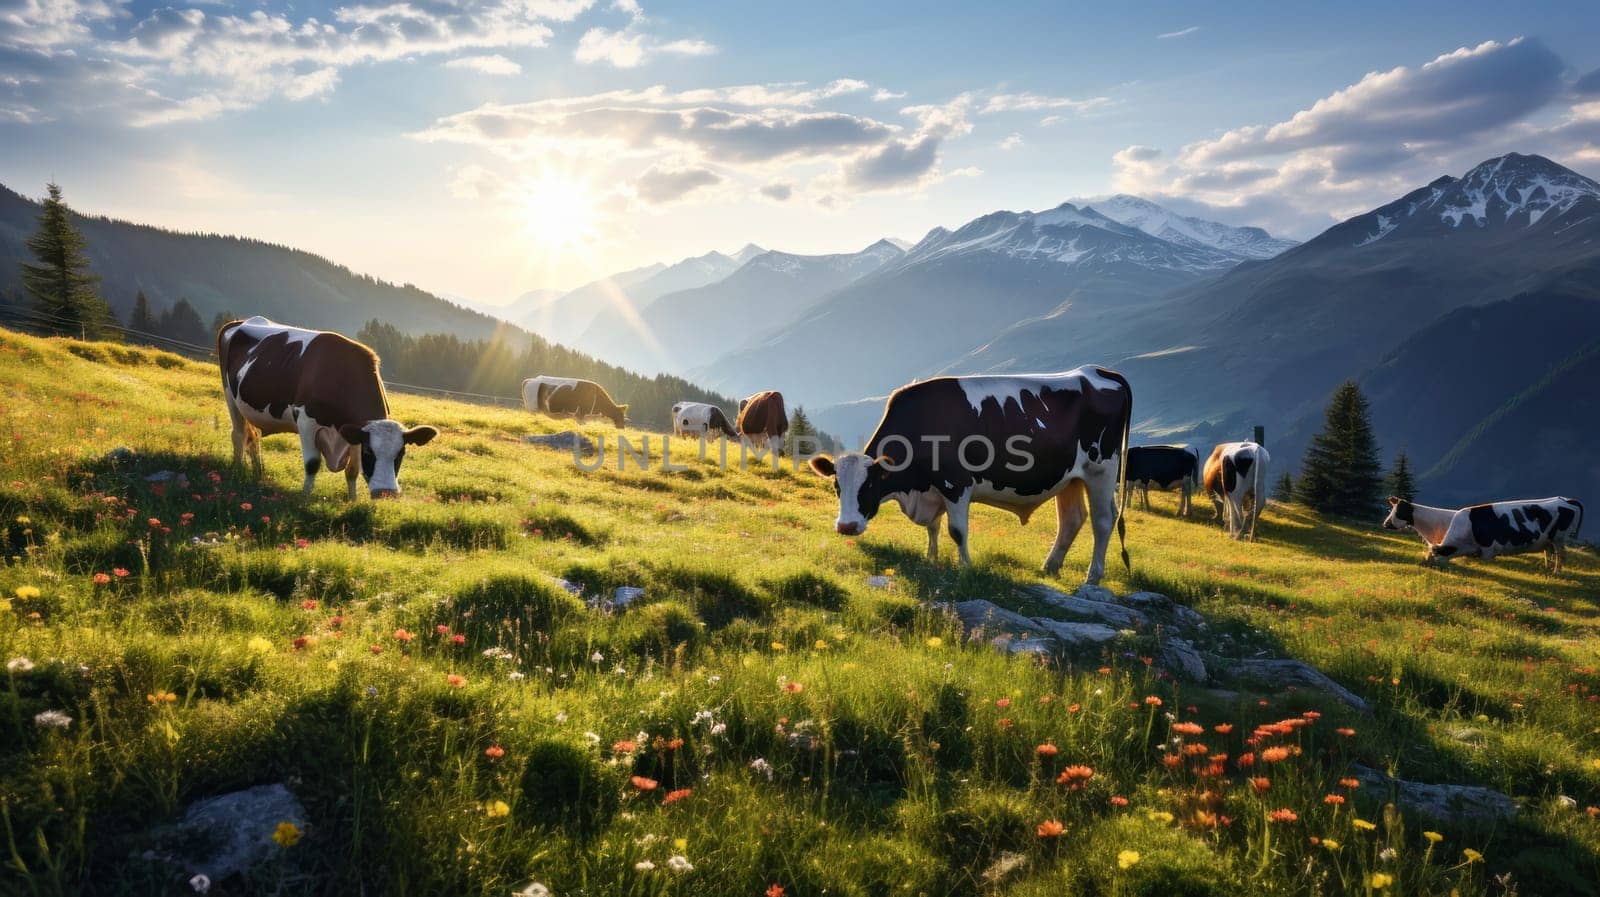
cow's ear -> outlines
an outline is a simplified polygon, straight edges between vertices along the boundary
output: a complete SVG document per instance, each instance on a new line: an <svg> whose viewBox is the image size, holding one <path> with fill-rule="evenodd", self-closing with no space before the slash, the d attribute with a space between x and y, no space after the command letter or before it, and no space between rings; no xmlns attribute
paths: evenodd
<svg viewBox="0 0 1600 897"><path fill-rule="evenodd" d="M347 442L354 445L365 445L368 439L368 434L361 424L344 424L339 427L339 435Z"/></svg>
<svg viewBox="0 0 1600 897"><path fill-rule="evenodd" d="M438 435L437 429L431 426L423 425L404 431L403 436L403 442L408 445L415 445L420 446L426 444Z"/></svg>
<svg viewBox="0 0 1600 897"><path fill-rule="evenodd" d="M810 459L809 466L817 475L830 478L835 476L835 466L832 458L826 455L819 455Z"/></svg>
<svg viewBox="0 0 1600 897"><path fill-rule="evenodd" d="M1397 496L1390 496L1387 500L1388 504L1392 507L1399 505L1400 500Z"/></svg>

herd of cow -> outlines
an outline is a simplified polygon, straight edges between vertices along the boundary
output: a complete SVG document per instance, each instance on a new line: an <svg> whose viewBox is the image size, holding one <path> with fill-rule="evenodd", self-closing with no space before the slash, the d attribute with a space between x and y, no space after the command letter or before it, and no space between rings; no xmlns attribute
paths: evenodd
<svg viewBox="0 0 1600 897"><path fill-rule="evenodd" d="M879 426L862 451L811 457L811 470L831 480L840 501L835 531L851 537L863 533L885 499L893 500L911 520L927 528L929 559L936 558L942 521L964 562L969 564L968 521L972 503L1009 509L1025 523L1037 508L1054 498L1059 529L1043 568L1054 575L1086 520L1095 540L1086 582L1100 582L1113 528L1120 534L1122 562L1128 562L1122 513L1130 486L1141 488L1146 509L1149 489L1180 490L1179 514L1188 515L1194 489L1203 489L1232 538L1253 540L1266 499L1268 451L1256 442L1220 443L1201 466L1198 451L1184 446L1129 446L1133 397L1128 381L1117 372L1091 365L1062 373L941 377L905 385L889 396ZM301 441L307 495L321 466L345 473L349 499L356 498L357 476L366 478L373 499L399 495L398 474L407 446L424 445L438 434L432 426L405 428L390 418L375 352L341 334L297 328L256 317L226 324L218 331L217 348L226 402L232 423L235 465L248 453L259 477L261 435L296 432ZM1392 497L1384 527L1417 531L1427 545L1426 562L1544 550L1550 567L1559 571L1565 543L1578 535L1584 511L1579 501L1559 498L1491 503L1458 510L1427 507ZM675 435L711 438L715 433L780 451L789 425L782 395L770 390L743 400L733 424L715 405L683 401L671 409ZM591 380L540 376L523 382L523 403L530 412L578 418L603 417L623 428L628 408Z"/></svg>

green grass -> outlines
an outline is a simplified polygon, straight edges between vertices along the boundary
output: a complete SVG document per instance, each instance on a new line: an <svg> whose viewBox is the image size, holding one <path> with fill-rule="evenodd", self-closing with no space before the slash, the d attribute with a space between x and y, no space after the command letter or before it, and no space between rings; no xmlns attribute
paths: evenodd
<svg viewBox="0 0 1600 897"><path fill-rule="evenodd" d="M398 419L441 427L438 440L408 454L400 501L344 503L342 477L322 476L310 501L300 500L297 440L268 438L262 482L235 471L214 369L151 351L0 335L0 595L15 596L0 617L0 659L29 658L34 668L0 675L0 893L182 894L184 877L142 857L152 830L195 800L255 784L285 781L308 807L307 835L226 893L502 895L536 880L559 895L810 894L1369 894L1375 872L1390 894L1502 894L1563 894L1596 893L1599 865L1600 745L1600 563L1581 551L1553 578L1535 556L1423 570L1417 540L1274 507L1256 545L1228 542L1208 520L1173 520L1170 502L1128 518L1133 572L1111 569L1108 587L1160 590L1208 615L1204 650L1239 657L1267 651L1313 662L1374 704L1367 716L1308 692L1226 694L1170 681L1145 664L1143 632L1107 650L1103 667L1048 665L969 644L930 602L980 597L1035 612L1017 592L1037 582L1053 527L975 510L972 569L922 559L923 531L888 509L859 540L832 534L833 491L808 473L725 470L695 460L684 474L575 470L569 455L523 444L519 436L568 426L512 411L393 396ZM1487 784L1523 801L1515 821L1424 820L1384 806L1386 796L1340 785L1356 761L1420 781ZM614 616L585 606L625 585L645 588L642 603ZM1069 590L1087 565L1087 538L1065 563ZM1079 789L1057 781L1067 765L1093 769ZM189 489L145 480L162 469L184 473ZM64 730L34 724L49 709L74 718ZM1302 719L1249 745L1258 725ZM116 445L136 450L131 463L105 460Z"/></svg>

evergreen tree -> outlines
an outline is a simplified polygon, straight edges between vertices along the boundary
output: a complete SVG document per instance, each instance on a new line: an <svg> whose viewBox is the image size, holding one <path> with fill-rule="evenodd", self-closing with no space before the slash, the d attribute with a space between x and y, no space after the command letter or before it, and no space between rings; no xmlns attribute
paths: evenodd
<svg viewBox="0 0 1600 897"><path fill-rule="evenodd" d="M208 345L210 338L205 329L205 325L198 313L186 298L181 297L160 316L159 332L170 339L202 346Z"/></svg>
<svg viewBox="0 0 1600 897"><path fill-rule="evenodd" d="M1385 484L1389 494L1406 501L1414 501L1416 493L1415 480L1408 455L1403 448L1397 454L1393 467L1386 478Z"/></svg>
<svg viewBox="0 0 1600 897"><path fill-rule="evenodd" d="M136 295L133 309L130 315L128 328L135 333L129 334L136 340L148 334L154 334L158 332L158 322L155 316L151 313L146 295L140 290Z"/></svg>
<svg viewBox="0 0 1600 897"><path fill-rule="evenodd" d="M217 332L226 324L236 320L241 320L241 317L230 310L224 310L216 314L213 319L210 332L210 336L214 338Z"/></svg>
<svg viewBox="0 0 1600 897"><path fill-rule="evenodd" d="M1295 497L1293 480L1289 472L1284 472L1277 481L1272 492L1272 499L1284 503L1292 503Z"/></svg>
<svg viewBox="0 0 1600 897"><path fill-rule="evenodd" d="M1319 512L1351 516L1368 514L1378 508L1381 500L1382 470L1367 401L1354 381L1347 380L1335 392L1326 410L1324 429L1314 437L1307 451L1296 491L1301 502Z"/></svg>
<svg viewBox="0 0 1600 897"><path fill-rule="evenodd" d="M24 288L38 310L49 317L46 327L55 333L92 338L106 338L114 333L110 326L113 320L109 307L95 291L99 278L88 271L88 262L84 252L86 241L72 222L70 210L63 200L60 186L50 182L46 199L37 220L39 229L25 242L38 264L21 263L21 277Z"/></svg>

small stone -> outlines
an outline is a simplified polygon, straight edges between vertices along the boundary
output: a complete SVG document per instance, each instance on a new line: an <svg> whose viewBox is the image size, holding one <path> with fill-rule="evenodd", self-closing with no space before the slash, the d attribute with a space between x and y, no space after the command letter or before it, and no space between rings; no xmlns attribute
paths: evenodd
<svg viewBox="0 0 1600 897"><path fill-rule="evenodd" d="M1191 642L1180 638L1169 638L1162 643L1159 653L1159 660L1163 667L1193 682L1202 683L1208 680L1208 672L1202 657Z"/></svg>
<svg viewBox="0 0 1600 897"><path fill-rule="evenodd" d="M595 453L597 449L593 440L574 431L564 431L553 434L532 434L523 436L523 441L528 444L548 448L570 452L577 446L582 455L586 456Z"/></svg>
<svg viewBox="0 0 1600 897"><path fill-rule="evenodd" d="M892 589L894 585L894 581L892 577L880 575L873 575L866 578L867 584L871 587L881 589Z"/></svg>
<svg viewBox="0 0 1600 897"><path fill-rule="evenodd" d="M615 589L612 603L614 608L619 610L624 608L645 595L645 589L641 587L621 586Z"/></svg>
<svg viewBox="0 0 1600 897"><path fill-rule="evenodd" d="M284 849L274 842L273 835L279 825L286 822L302 829L307 826L307 817L303 806L284 784L276 783L225 794L191 804L177 823L157 831L159 842L171 846L166 853L190 875L204 876L208 882L217 882L279 855Z"/></svg>

